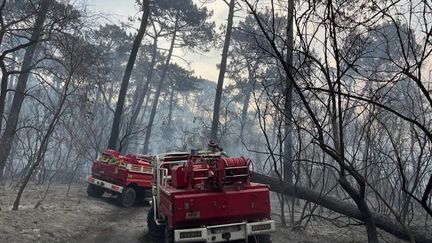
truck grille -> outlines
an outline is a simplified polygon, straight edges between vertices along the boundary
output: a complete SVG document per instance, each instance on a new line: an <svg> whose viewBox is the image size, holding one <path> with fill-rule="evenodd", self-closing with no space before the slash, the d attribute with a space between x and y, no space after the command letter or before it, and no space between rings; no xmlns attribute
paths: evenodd
<svg viewBox="0 0 432 243"><path fill-rule="evenodd" d="M212 234L219 234L229 232L234 232L239 231L241 230L241 226L239 225L235 225L233 226L222 227L216 228L211 228L210 230Z"/></svg>

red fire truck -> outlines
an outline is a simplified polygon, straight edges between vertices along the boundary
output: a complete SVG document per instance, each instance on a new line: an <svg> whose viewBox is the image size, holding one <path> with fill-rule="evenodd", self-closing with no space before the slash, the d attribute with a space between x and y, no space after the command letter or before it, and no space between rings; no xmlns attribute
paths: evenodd
<svg viewBox="0 0 432 243"><path fill-rule="evenodd" d="M275 222L270 219L270 209L269 186L250 182L251 160L242 157L232 158L226 156L220 152L199 152L192 150L191 152L167 153L156 156L154 165L153 206L148 215L147 221L150 235L162 242L216 242L239 241L266 243L271 241L269 233L275 231Z"/></svg>
<svg viewBox="0 0 432 243"><path fill-rule="evenodd" d="M118 152L114 150L107 150L101 154L99 159L95 160L92 165L92 174L87 177L88 186L87 191L88 195L92 197L100 197L106 192L117 195L117 201L120 206L129 207L133 205L137 199L142 201L146 197L151 197L153 170L150 162L153 156L145 155L129 155L123 156Z"/></svg>

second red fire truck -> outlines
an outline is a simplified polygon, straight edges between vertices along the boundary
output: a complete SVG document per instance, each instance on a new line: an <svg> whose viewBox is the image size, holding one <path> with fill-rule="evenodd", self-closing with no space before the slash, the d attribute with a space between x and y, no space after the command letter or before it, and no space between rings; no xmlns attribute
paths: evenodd
<svg viewBox="0 0 432 243"><path fill-rule="evenodd" d="M114 150L106 150L97 160L93 161L92 168L92 174L87 177L88 186L87 191L88 195L94 197L100 197L106 192L117 195L117 201L120 206L129 207L133 205L136 200L143 200L147 197L151 197L151 193L153 173L151 162L152 156L146 155L122 155L118 152Z"/></svg>

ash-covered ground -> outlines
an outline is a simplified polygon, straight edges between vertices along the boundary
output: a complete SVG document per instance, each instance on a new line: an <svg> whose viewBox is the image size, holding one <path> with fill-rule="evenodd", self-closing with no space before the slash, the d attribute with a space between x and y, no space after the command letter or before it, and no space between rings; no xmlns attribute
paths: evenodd
<svg viewBox="0 0 432 243"><path fill-rule="evenodd" d="M18 211L10 211L18 189L7 185L0 188L0 242L12 243L17 242L85 242L118 243L125 242L132 243L137 242L142 243L153 242L147 234L146 216L150 206L144 204L135 206L127 209L116 206L115 199L107 196L101 199L89 198L86 193L86 184L72 185L67 196L68 185L60 185L56 184L51 186L45 199L41 202L41 198L47 189L47 185L41 186L30 185L25 191L21 201L21 205ZM300 227L294 229L281 227L279 217L280 210L275 195L273 195L273 217L278 223L277 232L272 234L273 242L296 243L329 242L333 243L352 242L367 242L366 234L362 226L347 225L343 220L339 222L313 217L305 229ZM383 242L401 242L386 234L382 238ZM296 212L297 219L301 212ZM38 203L39 207L35 208Z"/></svg>

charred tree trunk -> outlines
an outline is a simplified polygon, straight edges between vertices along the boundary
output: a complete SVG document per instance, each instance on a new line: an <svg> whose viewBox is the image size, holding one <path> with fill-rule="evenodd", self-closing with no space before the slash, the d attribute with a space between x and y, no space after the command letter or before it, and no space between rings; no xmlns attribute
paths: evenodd
<svg viewBox="0 0 432 243"><path fill-rule="evenodd" d="M2 130L2 126L4 117L4 113L6 102L6 98L8 82L9 74L6 68L5 64L3 60L0 60L0 66L2 74L1 82L0 87L0 133Z"/></svg>
<svg viewBox="0 0 432 243"><path fill-rule="evenodd" d="M130 123L130 128L133 129L143 104L145 98L149 89L149 87L153 77L154 69L156 61L157 53L157 42L158 38L157 35L154 39L152 53L152 58L149 71L147 74L146 83L136 92L140 92L136 95L137 99L133 101L132 112Z"/></svg>
<svg viewBox="0 0 432 243"><path fill-rule="evenodd" d="M130 134L134 133L135 126L146 96L147 94L153 77L154 69L156 63L157 47L157 43L158 37L157 34L154 38L152 53L152 57L149 71L147 74L146 81L138 87L134 95L132 106L132 112L130 120L128 125L126 134ZM126 151L131 147L129 146L137 136L132 136L125 139L123 149ZM145 108L142 115L144 117Z"/></svg>
<svg viewBox="0 0 432 243"><path fill-rule="evenodd" d="M43 25L45 21L49 7L50 7L52 0L42 0L40 3L40 8L35 21L34 28L29 41L34 43L27 47L24 56L23 62L21 68L21 73L18 78L18 81L12 103L7 120L5 130L0 140L0 181L3 181L3 171L10 153L15 136L20 110L25 97L25 93L28 79L30 74L30 70L32 66L33 59L37 46L37 42L43 33Z"/></svg>
<svg viewBox="0 0 432 243"><path fill-rule="evenodd" d="M294 77L293 68L293 49L294 45L293 30L294 6L294 0L288 0L287 26L286 29L287 33L286 40L286 44L287 52L285 60L287 66L286 70L287 74L282 85L284 91L283 124L283 154L282 158L283 164L283 181L287 184L293 184L293 137L292 132L293 128L292 121L293 121L292 114L292 101L293 89L292 84L293 80L290 79ZM286 226L285 214L284 209L285 205L284 205L286 197L282 195L281 206L281 215L282 225ZM291 208L290 222L292 226L294 223L294 208ZM294 206L294 202L290 204ZM288 199L294 199L293 197Z"/></svg>
<svg viewBox="0 0 432 243"><path fill-rule="evenodd" d="M212 123L210 135L210 139L214 141L218 141L217 135L218 131L219 120L220 114L220 108L222 96L223 86L225 73L226 71L226 67L230 42L232 30L234 13L235 0L230 0L229 7L228 21L227 26L223 49L217 86L216 91L214 106Z"/></svg>
<svg viewBox="0 0 432 243"><path fill-rule="evenodd" d="M168 114L167 129L169 131L171 131L172 122L172 118L174 102L174 83L171 79L171 88L169 100L169 110Z"/></svg>
<svg viewBox="0 0 432 243"><path fill-rule="evenodd" d="M371 212L367 203L365 200L364 196L362 196L360 192L353 187L346 179L346 178L342 176L338 180L339 183L342 187L350 196L354 201L356 204L362 217L361 219L364 223L367 231L368 238L368 242L371 243L377 243L379 242L378 237L378 233L376 228L376 224L374 216Z"/></svg>
<svg viewBox="0 0 432 243"><path fill-rule="evenodd" d="M306 200L315 203L328 209L346 216L362 221L364 220L362 212L360 212L359 208L351 203L341 200L337 198L325 195L321 192L318 192L311 189L281 183L279 179L267 176L257 173L253 173L252 178L252 182L267 184L270 186L270 190L278 193L282 193L287 196L295 196L296 198ZM409 236L403 226L394 220L383 215L372 212L369 213L374 217L376 226L381 229L401 239L409 240ZM417 243L423 243L432 242L432 234L425 226L423 230L419 227L412 227L410 230L414 237Z"/></svg>
<svg viewBox="0 0 432 243"><path fill-rule="evenodd" d="M288 13L287 34L287 38L286 42L287 48L287 54L286 58L287 70L290 73L286 79L284 99L285 99L284 106L284 155L283 159L284 165L283 172L284 178L284 182L292 184L293 182L292 150L293 144L292 137L292 97L293 93L292 80L288 77L294 77L293 70L293 21L294 0L289 0L288 5Z"/></svg>
<svg viewBox="0 0 432 243"><path fill-rule="evenodd" d="M178 23L178 16L176 16L176 20L173 35L171 42L170 47L165 63L164 68L159 81L153 101L152 107L146 132L145 137L143 152L144 154L148 153L150 137L151 137L151 133L154 120L155 117L158 104L159 98L163 84L167 74L171 58L175 43L177 33Z"/></svg>
<svg viewBox="0 0 432 243"><path fill-rule="evenodd" d="M240 137L241 140L245 139L244 138L244 128L246 124L247 120L248 111L250 100L251 95L253 88L253 84L255 76L255 72L258 63L256 61L255 66L251 67L249 62L247 65L248 73L248 80L245 95L243 102L241 117Z"/></svg>
<svg viewBox="0 0 432 243"><path fill-rule="evenodd" d="M149 103L151 100L151 84L149 87L149 91L150 91L145 99L144 108L143 106L143 111L141 113L140 120L143 121L144 121L147 113L147 111L149 107Z"/></svg>
<svg viewBox="0 0 432 243"><path fill-rule="evenodd" d="M110 149L116 149L118 137L119 137L120 124L122 116L124 103L125 101L129 81L136 58L137 54L139 48L147 26L148 20L150 13L150 0L143 0L143 13L139 30L134 40L128 62L125 71L121 85L114 116L108 147Z"/></svg>
<svg viewBox="0 0 432 243"><path fill-rule="evenodd" d="M4 117L4 112L6 100L6 93L9 75L4 60L4 56L3 54L0 60L0 65L2 76L0 88L0 133L2 130L2 124ZM6 32L6 29L3 23L3 11L7 1L3 0L0 6L0 18L2 25L1 23L0 36L0 45L3 41L3 39Z"/></svg>

